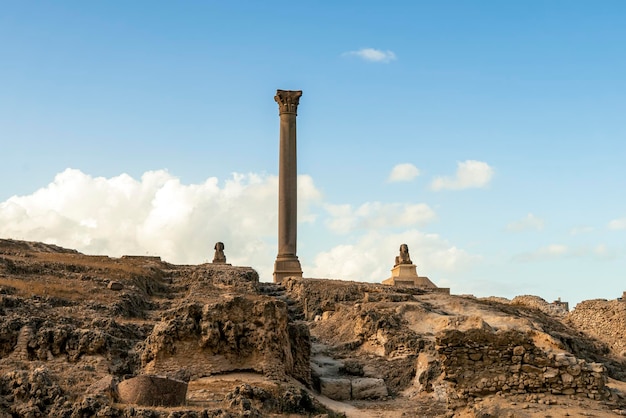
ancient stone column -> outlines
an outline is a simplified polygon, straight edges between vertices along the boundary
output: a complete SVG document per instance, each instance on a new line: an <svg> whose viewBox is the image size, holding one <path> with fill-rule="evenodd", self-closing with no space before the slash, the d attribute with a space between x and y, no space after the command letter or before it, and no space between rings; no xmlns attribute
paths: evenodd
<svg viewBox="0 0 626 418"><path fill-rule="evenodd" d="M278 254L274 266L273 281L279 284L285 277L294 276L302 277L302 269L296 253L297 233L297 164L296 141L296 124L297 108L303 91L294 91L278 90L274 98L279 107L280 127L279 160L279 206L278 229Z"/></svg>

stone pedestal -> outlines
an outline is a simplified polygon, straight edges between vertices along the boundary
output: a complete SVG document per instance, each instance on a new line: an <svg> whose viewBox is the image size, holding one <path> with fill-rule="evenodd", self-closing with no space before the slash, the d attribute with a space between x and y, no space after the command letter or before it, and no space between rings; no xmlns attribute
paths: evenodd
<svg viewBox="0 0 626 418"><path fill-rule="evenodd" d="M438 287L427 277L422 277L418 276L415 264L398 264L391 270L392 276L382 282L382 284L400 287L415 287L435 289Z"/></svg>
<svg viewBox="0 0 626 418"><path fill-rule="evenodd" d="M274 266L274 271L273 275L274 283L281 283L283 279L293 276L302 278L303 274L300 263L297 257L298 256L281 258L280 254L275 261Z"/></svg>
<svg viewBox="0 0 626 418"><path fill-rule="evenodd" d="M292 276L302 277L302 270L296 253L297 235L297 159L296 136L296 124L297 108L303 91L293 91L277 90L275 100L279 105L280 127L279 164L279 201L278 234L278 253L274 268L273 279L274 283L281 283L284 278Z"/></svg>

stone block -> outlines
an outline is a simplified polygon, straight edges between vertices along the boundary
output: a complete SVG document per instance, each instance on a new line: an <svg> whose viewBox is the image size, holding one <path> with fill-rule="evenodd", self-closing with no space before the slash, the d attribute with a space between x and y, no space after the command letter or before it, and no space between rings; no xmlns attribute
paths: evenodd
<svg viewBox="0 0 626 418"><path fill-rule="evenodd" d="M548 380L553 379L555 379L559 374L559 373L558 369L552 368L548 368L546 372L543 375L544 379Z"/></svg>
<svg viewBox="0 0 626 418"><path fill-rule="evenodd" d="M576 365L570 366L567 368L567 372L571 375L573 376L577 376L581 374L581 366L577 364Z"/></svg>
<svg viewBox="0 0 626 418"><path fill-rule="evenodd" d="M594 373L602 373L606 372L606 370L605 366L600 363L593 363L589 364L589 366L590 370Z"/></svg>
<svg viewBox="0 0 626 418"><path fill-rule="evenodd" d="M123 289L123 284L117 281L110 281L107 286L108 289L112 290L119 291Z"/></svg>
<svg viewBox="0 0 626 418"><path fill-rule="evenodd" d="M351 400L351 383L350 379L342 378L329 378L322 377L320 380L320 392L322 395L334 400Z"/></svg>
<svg viewBox="0 0 626 418"><path fill-rule="evenodd" d="M141 375L134 378L128 379L123 381L118 384L117 390L120 401L123 403L135 404L145 406L176 406L184 404L186 399L187 387L187 383L182 381L168 378L163 376L145 375Z"/></svg>
<svg viewBox="0 0 626 418"><path fill-rule="evenodd" d="M470 359L474 361L477 361L481 359L482 357L482 353L470 353L469 356Z"/></svg>
<svg viewBox="0 0 626 418"><path fill-rule="evenodd" d="M568 373L562 373L561 375L561 379L564 385L566 385L570 386L572 383L574 378L573 377L573 376Z"/></svg>
<svg viewBox="0 0 626 418"><path fill-rule="evenodd" d="M569 366L577 364L577 358L572 355L568 353L559 353L555 355L555 363L559 366Z"/></svg>
<svg viewBox="0 0 626 418"><path fill-rule="evenodd" d="M383 379L379 378L358 378L352 380L352 398L356 400L369 399L377 399L388 396L388 392L387 387Z"/></svg>
<svg viewBox="0 0 626 418"><path fill-rule="evenodd" d="M526 373L530 374L534 374L538 375L542 373L543 371L542 369L532 365L528 364L525 364L521 365L521 370Z"/></svg>
<svg viewBox="0 0 626 418"><path fill-rule="evenodd" d="M111 375L107 375L95 382L88 387L85 392L86 395L104 395L110 398L114 398L117 388L117 379Z"/></svg>

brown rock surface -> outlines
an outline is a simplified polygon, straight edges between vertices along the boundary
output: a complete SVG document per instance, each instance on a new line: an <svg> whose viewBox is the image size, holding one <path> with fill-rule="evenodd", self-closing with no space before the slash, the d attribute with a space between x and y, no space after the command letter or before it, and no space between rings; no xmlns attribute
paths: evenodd
<svg viewBox="0 0 626 418"><path fill-rule="evenodd" d="M624 303L615 301L585 301L567 315L553 312L542 298L525 296L509 301L497 298L481 299L433 293L415 288L398 289L376 284L332 280L289 278L281 284L259 283L255 270L223 264L176 266L155 257L122 257L88 256L48 244L0 240L0 416L29 417L48 416L175 417L297 416L336 415L332 410L359 417L442 416L470 417L503 416L614 416L625 411ZM185 404L174 408L118 404L118 382L150 374L183 381L189 385ZM334 401L317 393L330 395L332 383L340 382ZM113 292L106 287L111 281L122 284L121 290Z"/></svg>
<svg viewBox="0 0 626 418"><path fill-rule="evenodd" d="M283 407L303 412L326 411L310 399L305 402L297 389L286 395L278 388L310 381L309 353L310 345L308 327L292 320L287 303L276 296L263 294L256 272L250 268L222 265L174 266L155 257L126 256L118 259L101 256L89 256L50 245L0 239L0 416L7 413L16 416L126 416L132 410L113 402L118 395L124 396L131 377L157 374L192 382L205 376L220 375L240 371L252 371L262 375L271 389L264 405L258 405L260 414L269 411L280 413ZM229 416L230 401L224 398L218 403L199 402L183 416ZM141 402L153 395L140 390L132 396ZM114 293L107 287L113 281L123 287ZM153 410L149 416L169 416L169 412ZM241 405L232 407L240 414Z"/></svg>

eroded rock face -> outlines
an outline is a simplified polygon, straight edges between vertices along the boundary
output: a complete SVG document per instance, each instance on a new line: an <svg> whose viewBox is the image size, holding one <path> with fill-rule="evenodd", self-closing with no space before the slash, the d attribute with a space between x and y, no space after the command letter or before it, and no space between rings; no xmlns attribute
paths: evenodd
<svg viewBox="0 0 626 418"><path fill-rule="evenodd" d="M4 407L8 408L9 412L18 416L47 416L47 412L52 408L56 409L61 408L67 398L66 395L49 369L45 367L38 367L29 371L21 370L5 373L0 378L0 393L7 403Z"/></svg>
<svg viewBox="0 0 626 418"><path fill-rule="evenodd" d="M274 379L294 377L303 382L310 382L310 340L307 325L291 321L285 301L258 293L258 275L253 269L225 265L174 266L154 257L124 257L117 259L101 256L85 256L77 252L46 245L0 240L0 416L7 412L17 416L127 416L144 416L139 407L117 408L112 405L119 389L124 393L130 379L157 371L171 381L234 371L255 371ZM133 392L134 402L142 402L151 391L141 389ZM222 412L198 411L183 416L223 416ZM145 407L145 416L167 416ZM112 291L110 283L119 283L119 291Z"/></svg>
<svg viewBox="0 0 626 418"><path fill-rule="evenodd" d="M257 300L243 296L233 296L222 302L204 305L190 304L170 313L167 319L156 325L152 333L146 340L142 350L142 362L147 372L154 374L171 374L182 368L188 370L192 376L198 377L213 374L244 370L253 370L275 379L284 379L288 376L292 376L304 382L310 381L310 372L308 366L310 347L308 340L308 330L304 327L290 324L285 303L280 301L267 299Z"/></svg>

